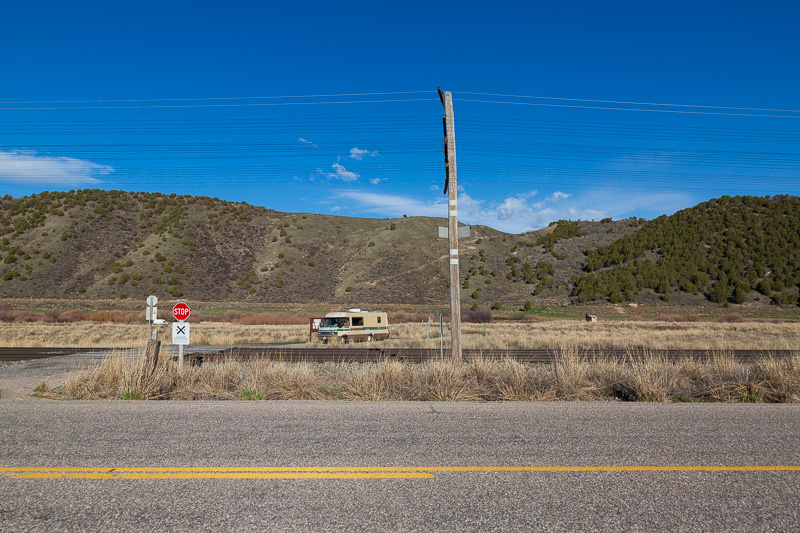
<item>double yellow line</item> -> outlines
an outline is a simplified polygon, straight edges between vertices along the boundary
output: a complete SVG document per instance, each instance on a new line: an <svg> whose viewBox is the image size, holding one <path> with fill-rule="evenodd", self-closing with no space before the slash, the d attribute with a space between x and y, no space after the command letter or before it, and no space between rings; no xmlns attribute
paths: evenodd
<svg viewBox="0 0 800 533"><path fill-rule="evenodd" d="M675 466L448 466L426 467L154 467L150 468L14 467L0 467L0 475L16 479L225 479L433 479L436 473L454 472L459 473L492 472L680 472L755 472L800 471L800 466L697 466L679 465Z"/></svg>

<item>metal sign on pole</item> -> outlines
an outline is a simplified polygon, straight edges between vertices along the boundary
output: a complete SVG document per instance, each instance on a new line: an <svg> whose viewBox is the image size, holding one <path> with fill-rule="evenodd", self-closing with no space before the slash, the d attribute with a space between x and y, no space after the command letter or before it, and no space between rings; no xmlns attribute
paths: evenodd
<svg viewBox="0 0 800 533"><path fill-rule="evenodd" d="M160 347L160 341L158 341L158 330L153 328L154 323L157 323L157 308L158 298L154 295L149 295L146 300L147 307L146 310L146 318L149 328L147 345L143 356L146 364L146 368L152 373L157 366Z"/></svg>
<svg viewBox="0 0 800 533"><path fill-rule="evenodd" d="M173 316L178 321L173 323L172 330L173 344L178 345L179 357L179 368L183 369L184 357L184 346L190 344L190 324L184 321L190 317L190 308L185 302L178 302L173 308Z"/></svg>
<svg viewBox="0 0 800 533"><path fill-rule="evenodd" d="M173 308L173 315L176 320L180 321L184 321L189 318L190 314L190 309L188 305L183 302L178 302Z"/></svg>
<svg viewBox="0 0 800 533"><path fill-rule="evenodd" d="M150 295L146 300L147 305L146 312L146 319L149 325L148 340L152 340L153 336L153 321L157 319L157 308L158 298L154 295Z"/></svg>
<svg viewBox="0 0 800 533"><path fill-rule="evenodd" d="M470 236L471 226L460 226L458 229L458 238L466 238ZM449 232L447 227L438 226L439 238L449 238Z"/></svg>
<svg viewBox="0 0 800 533"><path fill-rule="evenodd" d="M190 344L190 323L182 322L174 322L172 326L173 344L181 346Z"/></svg>
<svg viewBox="0 0 800 533"><path fill-rule="evenodd" d="M180 321L172 323L172 340L173 344L178 346L179 367L182 368L184 361L184 346L189 345L190 343L190 323Z"/></svg>

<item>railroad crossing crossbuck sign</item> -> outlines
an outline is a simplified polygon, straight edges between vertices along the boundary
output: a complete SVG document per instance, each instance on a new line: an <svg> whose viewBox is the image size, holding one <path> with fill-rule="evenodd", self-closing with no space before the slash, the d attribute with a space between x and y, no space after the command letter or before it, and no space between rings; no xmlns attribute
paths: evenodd
<svg viewBox="0 0 800 533"><path fill-rule="evenodd" d="M174 322L172 325L172 340L173 344L181 346L190 344L190 324L182 322Z"/></svg>
<svg viewBox="0 0 800 533"><path fill-rule="evenodd" d="M178 302L173 308L173 315L177 321L185 321L190 315L190 309L188 305L182 302Z"/></svg>

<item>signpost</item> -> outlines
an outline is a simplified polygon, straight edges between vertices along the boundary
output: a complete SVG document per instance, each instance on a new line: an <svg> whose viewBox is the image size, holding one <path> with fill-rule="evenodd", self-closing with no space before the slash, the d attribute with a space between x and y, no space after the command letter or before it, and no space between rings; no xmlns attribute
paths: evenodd
<svg viewBox="0 0 800 533"><path fill-rule="evenodd" d="M155 370L157 364L160 345L160 343L157 339L157 330L153 330L153 325L157 318L157 308L158 298L154 295L150 295L146 300L147 305L146 312L146 317L149 327L148 340L144 356L145 360L146 366L151 372Z"/></svg>
<svg viewBox="0 0 800 533"><path fill-rule="evenodd" d="M173 315L177 322L173 323L172 330L173 340L173 344L178 345L179 353L179 368L182 369L184 360L184 346L190 344L190 323L183 322L190 317L190 308L185 302L178 302L173 308Z"/></svg>
<svg viewBox="0 0 800 533"><path fill-rule="evenodd" d="M146 300L147 305L146 312L146 319L149 325L149 330L148 339L151 340L153 335L153 330L152 328L153 322L157 317L157 308L158 298L154 295L150 295Z"/></svg>

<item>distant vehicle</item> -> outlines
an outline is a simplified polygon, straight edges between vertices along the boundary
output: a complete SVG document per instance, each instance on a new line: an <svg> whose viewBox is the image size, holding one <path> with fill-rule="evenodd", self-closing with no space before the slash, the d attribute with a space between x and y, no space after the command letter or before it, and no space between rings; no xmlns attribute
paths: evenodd
<svg viewBox="0 0 800 533"><path fill-rule="evenodd" d="M386 312L371 312L358 309L350 309L343 312L332 312L325 315L319 328L318 335L324 344L337 341L343 343L363 341L382 340L389 338L388 318Z"/></svg>

